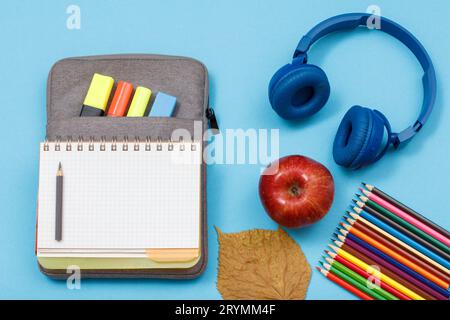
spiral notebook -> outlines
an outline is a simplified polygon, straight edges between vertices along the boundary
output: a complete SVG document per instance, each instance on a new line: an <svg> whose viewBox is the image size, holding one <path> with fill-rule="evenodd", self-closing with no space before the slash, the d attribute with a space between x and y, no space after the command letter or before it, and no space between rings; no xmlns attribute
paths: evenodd
<svg viewBox="0 0 450 320"><path fill-rule="evenodd" d="M181 142L44 142L40 146L39 185L37 231L37 255L41 263L54 265L78 262L88 264L90 268L132 268L133 262L125 259L139 259L150 260L157 264L167 262L172 267L176 264L197 259L200 251L201 178L202 146L200 142L185 143ZM55 177L60 162L63 173L62 241L55 241L55 214L56 188ZM142 267L143 261L139 261L138 266ZM125 265L116 261L126 261Z"/></svg>

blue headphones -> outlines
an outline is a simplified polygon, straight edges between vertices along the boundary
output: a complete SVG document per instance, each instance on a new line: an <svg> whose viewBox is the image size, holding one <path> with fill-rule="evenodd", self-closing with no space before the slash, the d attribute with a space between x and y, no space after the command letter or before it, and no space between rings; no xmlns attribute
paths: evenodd
<svg viewBox="0 0 450 320"><path fill-rule="evenodd" d="M435 71L431 59L422 44L408 31L397 23L382 17L378 17L381 23L380 30L396 38L412 51L425 71L422 79L424 92L422 108L419 116L413 125L398 133L393 133L388 120L381 112L360 106L352 106L345 115L338 129L333 146L333 156L336 163L342 166L355 169L363 167L375 162L383 156L391 144L396 148L401 144L413 138L426 122L433 108L436 95L436 80ZM301 39L295 51L292 63L284 66L275 73L269 84L269 98L273 109L283 118L291 120L305 118L319 111L326 103L330 94L330 86L326 74L317 66L307 63L307 52L313 43L332 32L353 29L360 26L367 26L367 21L372 15L364 13L351 13L332 17L318 24ZM386 129L388 134L387 141L383 147L384 133Z"/></svg>

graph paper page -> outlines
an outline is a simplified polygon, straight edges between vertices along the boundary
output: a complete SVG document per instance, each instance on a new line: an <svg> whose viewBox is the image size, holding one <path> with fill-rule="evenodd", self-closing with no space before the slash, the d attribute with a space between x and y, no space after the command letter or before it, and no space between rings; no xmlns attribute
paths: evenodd
<svg viewBox="0 0 450 320"><path fill-rule="evenodd" d="M167 143L159 144L162 150L158 150L158 144L127 143L128 150L123 150L123 143L116 143L117 150L113 151L113 143L104 143L104 150L100 150L100 143L90 145L95 149L90 151L88 143L82 143L83 151L77 150L78 143L73 143L69 152L65 143L60 143L60 151L55 151L56 143L48 143L48 152L42 143L40 147L39 191L38 202L38 249L136 249L159 248L198 248L200 235L201 189L201 143L180 144L174 143L172 151ZM62 241L55 241L55 217L56 173L60 161L63 169L63 208Z"/></svg>

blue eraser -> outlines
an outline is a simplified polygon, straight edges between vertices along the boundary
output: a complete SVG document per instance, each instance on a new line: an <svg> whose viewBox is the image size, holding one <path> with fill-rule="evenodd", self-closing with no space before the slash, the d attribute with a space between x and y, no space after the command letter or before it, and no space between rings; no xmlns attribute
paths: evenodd
<svg viewBox="0 0 450 320"><path fill-rule="evenodd" d="M148 117L171 117L175 109L176 103L176 97L166 94L162 92L159 92L156 97Z"/></svg>

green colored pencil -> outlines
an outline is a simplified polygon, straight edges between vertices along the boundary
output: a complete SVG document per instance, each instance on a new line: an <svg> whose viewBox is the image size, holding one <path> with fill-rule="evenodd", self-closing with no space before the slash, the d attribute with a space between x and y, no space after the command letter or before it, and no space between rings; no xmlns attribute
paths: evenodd
<svg viewBox="0 0 450 320"><path fill-rule="evenodd" d="M328 264L323 264L324 268L329 270L332 273L343 280L375 299L380 300L387 300L385 297L376 292L372 289L368 288L365 284L362 284L350 276L349 276L336 268L331 266Z"/></svg>
<svg viewBox="0 0 450 320"><path fill-rule="evenodd" d="M360 198L364 203L364 204L373 209L393 221L401 225L423 239L433 245L439 248L448 254L450 254L450 248L438 240L431 236L414 226L404 220L393 213L364 196L360 196Z"/></svg>
<svg viewBox="0 0 450 320"><path fill-rule="evenodd" d="M331 264L331 268L335 268L353 278L361 284L365 286L367 286L367 279L358 274L342 264L337 261L333 260L333 263ZM380 286L373 285L373 290L388 300L399 300L399 299L390 293L379 287Z"/></svg>

